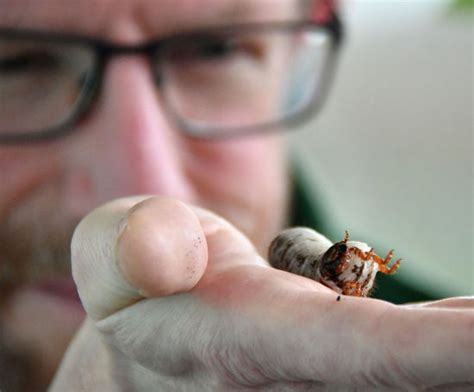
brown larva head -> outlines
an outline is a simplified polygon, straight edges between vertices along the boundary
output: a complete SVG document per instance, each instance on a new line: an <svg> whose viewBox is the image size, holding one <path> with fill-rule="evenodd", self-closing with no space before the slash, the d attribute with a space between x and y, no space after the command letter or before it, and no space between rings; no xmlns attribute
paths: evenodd
<svg viewBox="0 0 474 392"><path fill-rule="evenodd" d="M323 255L321 259L320 270L321 276L330 279L335 279L340 273L341 266L346 262L348 255L348 247L345 241L340 241L331 246Z"/></svg>

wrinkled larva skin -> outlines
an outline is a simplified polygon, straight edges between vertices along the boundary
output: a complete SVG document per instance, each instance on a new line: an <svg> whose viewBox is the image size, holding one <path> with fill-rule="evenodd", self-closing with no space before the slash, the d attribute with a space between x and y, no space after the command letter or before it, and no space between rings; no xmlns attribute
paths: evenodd
<svg viewBox="0 0 474 392"><path fill-rule="evenodd" d="M367 244L356 241L349 241L347 232L343 240L334 244L324 236L311 229L302 227L295 227L282 231L272 242L269 249L269 262L273 267L310 278L323 284L340 294L356 296L368 296L373 286L378 271L387 274L393 274L397 269L401 260L397 260L389 269L388 264L392 258L393 251L390 251L384 259L377 256Z"/></svg>

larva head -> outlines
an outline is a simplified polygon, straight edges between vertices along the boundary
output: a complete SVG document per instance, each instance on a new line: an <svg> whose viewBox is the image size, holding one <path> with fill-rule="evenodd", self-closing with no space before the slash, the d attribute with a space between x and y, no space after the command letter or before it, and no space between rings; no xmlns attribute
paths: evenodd
<svg viewBox="0 0 474 392"><path fill-rule="evenodd" d="M320 263L320 272L321 276L327 279L336 279L341 271L341 267L346 263L349 256L348 253L348 247L345 241L340 241L331 246L326 252L322 255Z"/></svg>
<svg viewBox="0 0 474 392"><path fill-rule="evenodd" d="M367 296L372 288L376 274L378 270L378 264L373 261L375 255L366 243L355 241L347 241L347 235L344 240L335 244L322 256L320 269L321 273L321 282L336 291L346 295L361 296Z"/></svg>

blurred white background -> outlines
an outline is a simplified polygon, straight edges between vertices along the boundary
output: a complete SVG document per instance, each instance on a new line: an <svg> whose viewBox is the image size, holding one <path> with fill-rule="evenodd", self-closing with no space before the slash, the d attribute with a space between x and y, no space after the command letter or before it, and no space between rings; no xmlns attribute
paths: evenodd
<svg viewBox="0 0 474 392"><path fill-rule="evenodd" d="M336 79L327 104L314 122L295 134L294 146L305 163L314 188L314 194L328 210L335 241L341 239L344 229L348 229L353 239L382 244L376 251L381 254L394 247L397 256L403 258L400 277L442 295L461 295L474 294L473 247L473 31L473 10L456 11L449 0L390 1L386 0L346 0L342 5L347 34Z"/></svg>

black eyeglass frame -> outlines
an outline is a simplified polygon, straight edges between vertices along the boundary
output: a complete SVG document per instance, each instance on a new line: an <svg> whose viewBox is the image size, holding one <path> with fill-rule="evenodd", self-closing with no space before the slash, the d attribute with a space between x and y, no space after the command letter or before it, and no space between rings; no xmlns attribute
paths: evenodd
<svg viewBox="0 0 474 392"><path fill-rule="evenodd" d="M318 111L328 92L336 67L338 50L343 40L343 26L337 14L333 13L327 22L321 23L314 21L269 22L240 24L216 27L177 33L137 45L121 45L98 39L71 34L66 34L28 30L0 28L0 38L25 38L58 43L79 45L89 47L94 55L93 68L89 71L76 106L68 117L57 125L45 129L14 134L0 134L0 144L23 144L49 141L64 136L73 131L74 127L85 113L93 106L94 100L100 92L104 73L107 64L114 56L131 55L144 55L157 66L153 68L157 84L161 84L159 68L160 52L178 42L193 40L200 36L204 37L243 30L247 32L254 30L263 31L275 29L282 31L289 31L303 28L328 31L331 38L331 45L328 59L323 70L324 77L319 89L315 91L305 108L283 119L244 127L226 128L226 132L219 133L217 128L209 128L206 132L198 131L183 120L167 103L164 98L165 113L183 134L192 138L211 140L222 139L278 130L299 124Z"/></svg>

